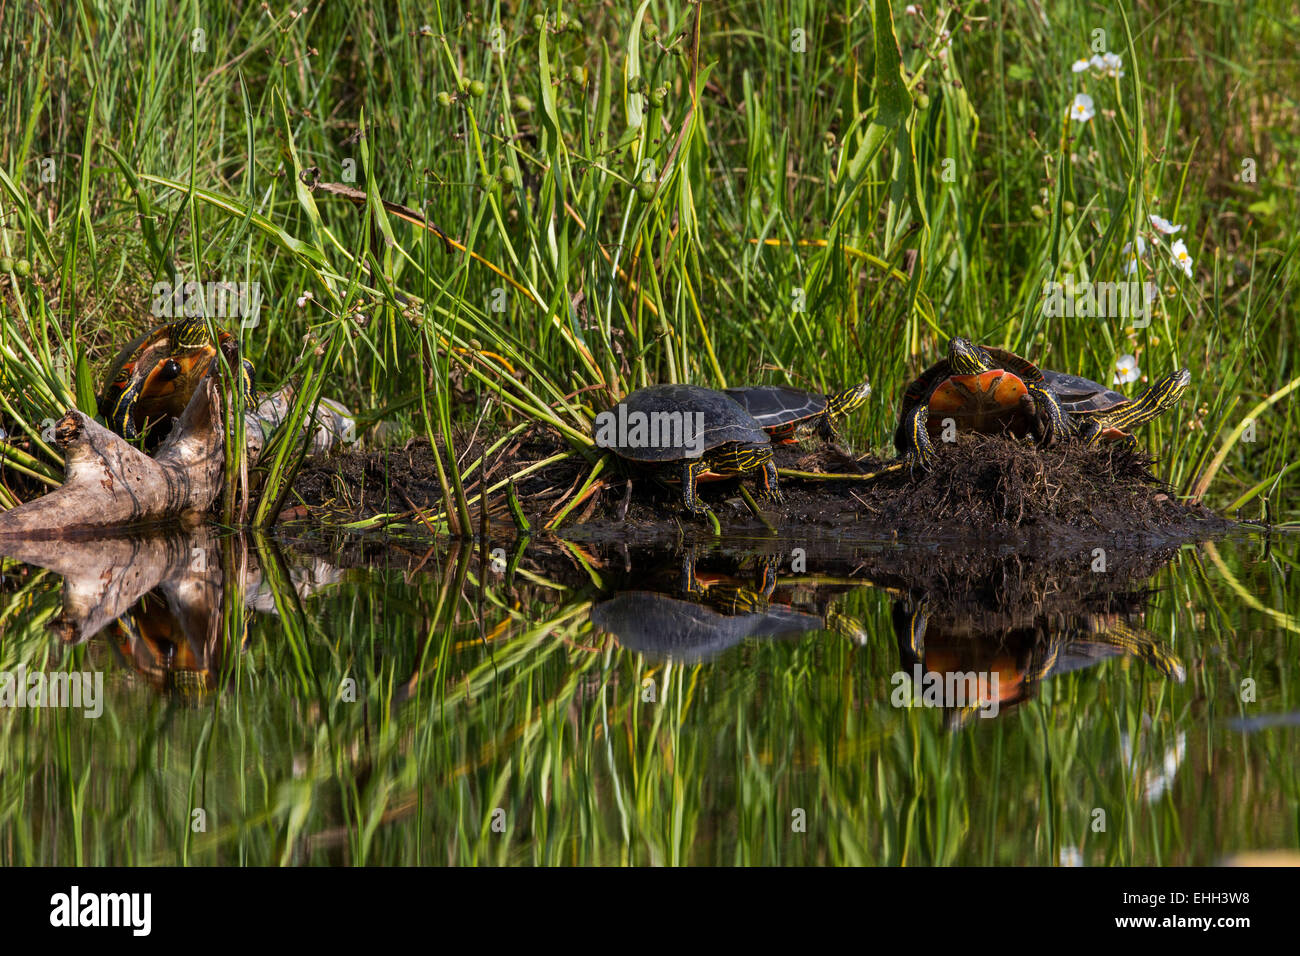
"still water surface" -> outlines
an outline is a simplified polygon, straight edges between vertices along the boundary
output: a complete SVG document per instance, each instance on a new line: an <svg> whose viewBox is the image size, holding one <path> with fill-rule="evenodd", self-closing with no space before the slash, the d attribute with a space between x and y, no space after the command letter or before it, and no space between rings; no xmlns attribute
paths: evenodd
<svg viewBox="0 0 1300 956"><path fill-rule="evenodd" d="M1296 537L1235 537L1152 552L1116 547L1101 572L1091 551L1034 561L1012 551L771 540L637 548L621 541L502 543L483 550L395 541L313 540L301 547L198 530L168 537L7 549L0 584L0 864L864 863L869 864L1210 864L1244 851L1300 848L1300 666L1297 661Z"/></svg>

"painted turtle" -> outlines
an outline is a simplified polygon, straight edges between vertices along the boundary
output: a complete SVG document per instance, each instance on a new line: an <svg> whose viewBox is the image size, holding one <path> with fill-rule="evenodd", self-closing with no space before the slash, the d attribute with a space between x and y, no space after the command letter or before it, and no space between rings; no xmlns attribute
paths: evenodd
<svg viewBox="0 0 1300 956"><path fill-rule="evenodd" d="M706 514L710 509L696 498L697 480L739 475L756 470L762 473L765 496L779 502L781 498L769 438L757 421L736 402L721 392L694 385L665 384L645 387L632 392L619 405L597 416L595 432L596 444L637 465L653 467L664 479L673 476L680 480L683 503L692 514Z"/></svg>
<svg viewBox="0 0 1300 956"><path fill-rule="evenodd" d="M795 635L824 628L824 621L815 615L778 605L759 610L730 614L703 603L678 598L659 592L634 590L622 592L592 608L591 621L596 627L616 635L621 646L652 658L666 658L692 663L710 658L745 640Z"/></svg>
<svg viewBox="0 0 1300 956"><path fill-rule="evenodd" d="M233 357L235 341L230 333L219 330L216 344L211 340L206 323L200 319L183 319L149 330L125 345L115 358L106 377L107 384L98 401L99 410L109 428L130 440L170 416L177 417L183 412L198 384L208 372L219 347ZM253 365L244 358L240 363L240 376L248 402L253 402Z"/></svg>
<svg viewBox="0 0 1300 956"><path fill-rule="evenodd" d="M1190 371L1184 368L1161 379L1133 400L1096 382L1076 376L1045 369L1043 375L1049 390L1073 421L1076 433L1090 445L1105 441L1119 441L1131 446L1136 444L1136 439L1128 430L1150 421L1176 404L1190 383Z"/></svg>
<svg viewBox="0 0 1300 956"><path fill-rule="evenodd" d="M643 587L619 592L592 607L590 618L594 626L615 635L621 646L653 659L670 659L690 663L706 660L745 640L793 636L825 627L823 617L770 602L776 586L776 560L770 556L759 561L752 585L732 575L696 572L694 553L683 552L679 581L669 584L656 575Z"/></svg>
<svg viewBox="0 0 1300 956"><path fill-rule="evenodd" d="M865 382L831 395L782 386L750 386L725 389L725 393L745 408L769 435L773 443L787 444L796 442L799 438L815 433L828 441L839 441L834 419L862 407L871 393L870 383Z"/></svg>
<svg viewBox="0 0 1300 956"><path fill-rule="evenodd" d="M931 435L940 433L948 419L958 428L987 433L1008 431L1016 435L1034 435L1040 444L1046 445L1071 432L1071 423L1037 367L1018 355L997 348L977 346L961 336L949 341L947 358L929 367L906 389L894 442L900 457L914 466L929 467L935 454Z"/></svg>
<svg viewBox="0 0 1300 956"><path fill-rule="evenodd" d="M903 674L921 674L923 684L912 693L936 692L942 686L945 695L958 688L977 700L942 699L950 728L960 728L982 709L991 716L1031 699L1040 684L1050 677L1090 667L1111 657L1136 658L1170 681L1182 683L1187 675L1182 661L1154 635L1127 623L1122 615L1113 613L1030 613L988 617L950 612L932 614L927 597L910 596L894 600L891 616Z"/></svg>

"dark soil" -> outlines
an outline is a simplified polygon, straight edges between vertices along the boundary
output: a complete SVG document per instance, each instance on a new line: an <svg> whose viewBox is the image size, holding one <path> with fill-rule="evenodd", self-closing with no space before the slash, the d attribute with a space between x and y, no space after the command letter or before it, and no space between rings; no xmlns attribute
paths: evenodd
<svg viewBox="0 0 1300 956"><path fill-rule="evenodd" d="M1154 475L1152 458L1111 445L1090 449L1069 441L1042 450L1027 442L1000 437L962 434L956 443L942 445L935 468L923 473L900 469L868 482L783 477L783 504L761 503L767 523L755 516L740 497L737 479L700 483L700 497L714 509L725 533L830 537L858 540L902 539L959 542L972 546L995 541L1013 546L1067 548L1093 541L1142 541L1152 545L1214 536L1234 526L1202 506L1183 503ZM376 452L355 449L307 463L294 486L303 507L288 515L351 521L379 514L401 515L408 525L415 507L439 513L442 499L429 444L419 439L402 448ZM707 520L686 514L677 489L619 465L601 474L594 493L572 510L561 525L564 536L584 540L679 540L713 536ZM516 489L535 532L548 523L579 491L593 466L576 455L520 479ZM892 464L889 460L849 457L832 447L814 443L776 447L779 469L836 474L870 473ZM540 428L525 434L490 461L486 475L490 484L567 448L559 439ZM497 536L509 521L503 493L491 496L488 518ZM479 457L478 447L461 456L463 462ZM479 488L475 480L466 488L471 497Z"/></svg>

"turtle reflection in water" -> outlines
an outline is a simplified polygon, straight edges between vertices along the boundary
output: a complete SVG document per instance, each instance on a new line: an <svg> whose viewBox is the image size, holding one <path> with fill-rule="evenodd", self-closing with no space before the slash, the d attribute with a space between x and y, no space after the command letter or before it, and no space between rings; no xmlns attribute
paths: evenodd
<svg viewBox="0 0 1300 956"><path fill-rule="evenodd" d="M113 646L120 656L157 691L194 700L216 687L224 656L225 636L221 631L220 607L203 600L189 606L175 606L168 600L164 588L158 588L143 595L130 611L116 620L112 629ZM246 615L241 646L247 642L247 621Z"/></svg>
<svg viewBox="0 0 1300 956"><path fill-rule="evenodd" d="M687 552L683 557L677 582L652 579L647 587L621 591L594 606L590 614L593 625L616 636L621 646L653 658L692 662L708 659L747 639L790 637L830 628L861 641L861 626L828 606L817 612L793 608L792 588L778 586L776 557L766 556L758 559L752 583L733 575L697 572L693 553Z"/></svg>
<svg viewBox="0 0 1300 956"><path fill-rule="evenodd" d="M1039 684L1047 678L1091 666L1105 659L1120 656L1135 657L1165 677L1180 683L1186 678L1183 663L1153 635L1127 624L1120 613L1041 614L1020 616L932 615L928 598L901 597L893 602L892 621L904 674L922 673L926 682L943 680L944 688L956 687L979 699L961 702L943 700L950 728L960 728L976 715L993 717L1032 698Z"/></svg>

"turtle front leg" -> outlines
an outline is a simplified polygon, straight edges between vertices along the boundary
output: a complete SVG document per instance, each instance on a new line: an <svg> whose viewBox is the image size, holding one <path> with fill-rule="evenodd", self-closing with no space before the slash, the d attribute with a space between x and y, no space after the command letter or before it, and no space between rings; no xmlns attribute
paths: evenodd
<svg viewBox="0 0 1300 956"><path fill-rule="evenodd" d="M697 478L705 469L705 464L701 461L695 460L684 463L682 467L682 496L684 505L691 514L698 515L708 514L711 509L697 498Z"/></svg>
<svg viewBox="0 0 1300 956"><path fill-rule="evenodd" d="M782 503L784 499L779 487L777 470L773 459L769 456L762 466L763 484L762 494L764 498L775 503Z"/></svg>
<svg viewBox="0 0 1300 956"><path fill-rule="evenodd" d="M246 407L253 408L256 403L256 394L254 384L255 367L248 359L241 359L241 384L245 397Z"/></svg>
<svg viewBox="0 0 1300 956"><path fill-rule="evenodd" d="M895 435L895 444L898 451L900 460L909 465L911 469L920 468L927 471L933 464L936 453L928 432L928 404L921 403L908 410L903 416Z"/></svg>
<svg viewBox="0 0 1300 956"><path fill-rule="evenodd" d="M1036 410L1031 419L1036 423L1039 445L1046 446L1071 435L1073 431L1071 421L1054 396L1040 384L1030 384L1027 388L1027 397L1033 401Z"/></svg>
<svg viewBox="0 0 1300 956"><path fill-rule="evenodd" d="M1088 447L1095 447L1100 441L1104 431L1094 417L1090 416L1083 416L1076 424L1076 436Z"/></svg>
<svg viewBox="0 0 1300 956"><path fill-rule="evenodd" d="M1076 425L1076 432L1079 438L1084 442L1086 447L1093 448L1097 447L1109 436L1113 442L1125 450L1131 452L1137 449L1137 437L1131 433L1122 433L1113 428L1108 428L1103 422L1092 416L1087 416L1080 419Z"/></svg>
<svg viewBox="0 0 1300 956"><path fill-rule="evenodd" d="M138 398L140 389L137 381L121 393L111 407L104 410L104 416L107 426L128 441L132 441L138 437L138 433L134 419L134 411Z"/></svg>
<svg viewBox="0 0 1300 956"><path fill-rule="evenodd" d="M828 443L837 444L842 444L842 438L836 426L833 416L828 411L822 415L818 424L818 431L822 439Z"/></svg>

